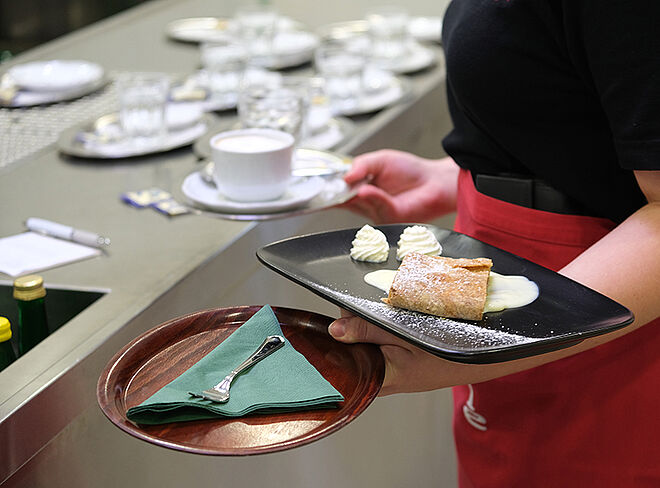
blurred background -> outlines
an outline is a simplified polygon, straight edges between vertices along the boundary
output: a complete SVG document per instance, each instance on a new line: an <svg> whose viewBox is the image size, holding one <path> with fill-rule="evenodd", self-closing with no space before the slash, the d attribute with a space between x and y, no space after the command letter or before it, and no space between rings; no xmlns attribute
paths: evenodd
<svg viewBox="0 0 660 488"><path fill-rule="evenodd" d="M3 61L25 50L110 16L137 4L143 3L150 0L0 0L0 60Z"/></svg>
<svg viewBox="0 0 660 488"><path fill-rule="evenodd" d="M348 427L306 447L266 456L226 457L201 456L158 447L125 434L103 416L95 395L99 374L114 353L139 334L160 323L197 310L241 304L270 303L337 315L337 307L259 264L253 254L261 245L294 235L364 225L363 218L338 209L253 225L193 215L170 219L157 212L134 210L117 197L126 191L160 187L180 198L183 178L205 166L205 159L189 147L139 158L114 160L74 158L55 146L63 132L117 110L119 77L140 71L164 72L185 79L201 70L201 45L173 40L167 33L172 22L186 18L216 16L226 19L251 0L0 0L0 74L17 65L52 59L87 60L100 64L111 80L107 88L75 99L39 106L0 107L0 233L2 237L21 232L25 218L36 215L113 236L109 255L45 271L44 280L68 290L103 290L104 296L31 351L33 358L20 358L0 376L0 485L4 488L170 487L191 484L238 488L261 486L295 488L331 488L456 486L456 461L451 430L452 400L450 390L382 397ZM385 147L411 151L426 157L442 157L441 138L451 129L445 94L445 70L441 44L436 37L423 46L438 56L438 62L417 71L384 79L404 79L405 84L392 83L397 98L372 112L356 113L349 121L348 139L337 146L338 154L356 154ZM403 5L411 16L440 18L450 0L255 0L271 4L313 33L333 23L364 20L367 10L389 4ZM212 132L238 122L237 110L211 111ZM281 70L292 75L314 73L314 62ZM451 228L452 215L432 224ZM413 96L400 97L400 86L409 86Z"/></svg>
<svg viewBox="0 0 660 488"><path fill-rule="evenodd" d="M0 0L0 63L28 49L111 16L138 4L154 2L152 0ZM304 0L276 2L286 5L288 11L298 10L305 12L314 11L314 16L318 19L324 18L326 23L350 19L347 13L356 10L355 2L350 0L338 0L331 2L314 2L313 8ZM450 0L410 0L404 3L412 14L425 15L442 15ZM358 2L362 8L388 3L376 0ZM241 1L229 0L218 4L218 10L229 5L239 5Z"/></svg>

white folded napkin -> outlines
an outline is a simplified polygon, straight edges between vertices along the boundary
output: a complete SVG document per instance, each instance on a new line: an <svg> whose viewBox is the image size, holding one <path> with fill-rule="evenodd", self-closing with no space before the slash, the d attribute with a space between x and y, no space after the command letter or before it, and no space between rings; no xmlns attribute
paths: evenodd
<svg viewBox="0 0 660 488"><path fill-rule="evenodd" d="M27 232L0 239L0 271L14 277L59 266L80 260L100 255L101 251L99 249L68 241L31 232Z"/></svg>

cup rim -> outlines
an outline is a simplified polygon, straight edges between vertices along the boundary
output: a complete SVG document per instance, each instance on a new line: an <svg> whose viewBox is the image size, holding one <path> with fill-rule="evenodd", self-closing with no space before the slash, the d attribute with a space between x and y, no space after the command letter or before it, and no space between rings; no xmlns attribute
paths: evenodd
<svg viewBox="0 0 660 488"><path fill-rule="evenodd" d="M246 154L245 151L236 151L217 148L215 144L216 139L249 135L261 135L277 139L286 143L282 148L251 152L249 154L273 152L291 148L295 145L295 137L290 133L275 129L265 128L243 128L220 132L212 136L209 142L212 151L219 151L224 153L237 154Z"/></svg>

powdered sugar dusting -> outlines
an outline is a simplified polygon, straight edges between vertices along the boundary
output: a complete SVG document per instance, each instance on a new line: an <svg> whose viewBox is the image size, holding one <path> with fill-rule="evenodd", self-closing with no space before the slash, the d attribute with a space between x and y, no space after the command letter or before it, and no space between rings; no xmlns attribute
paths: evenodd
<svg viewBox="0 0 660 488"><path fill-rule="evenodd" d="M474 324L393 307L378 300L357 297L345 291L339 291L323 286L318 286L326 292L368 314L388 322L396 324L409 333L420 338L426 342L430 342L461 348L477 349L516 345L533 341L535 339L500 330L483 327ZM484 320L489 319L486 315Z"/></svg>

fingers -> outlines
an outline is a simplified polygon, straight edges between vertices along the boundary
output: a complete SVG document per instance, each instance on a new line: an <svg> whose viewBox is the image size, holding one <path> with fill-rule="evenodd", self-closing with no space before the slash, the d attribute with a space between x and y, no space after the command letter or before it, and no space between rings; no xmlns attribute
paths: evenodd
<svg viewBox="0 0 660 488"><path fill-rule="evenodd" d="M393 197L383 190L377 187L370 185L366 185L361 187L357 195L348 202L343 205L343 207L365 216L376 223L388 223L396 221L398 214Z"/></svg>
<svg viewBox="0 0 660 488"><path fill-rule="evenodd" d="M349 343L372 343L382 345L398 345L403 341L382 329L356 316L346 316L338 319L331 323L328 329L331 336L340 342Z"/></svg>
<svg viewBox="0 0 660 488"><path fill-rule="evenodd" d="M369 175L376 175L382 170L383 164L381 153L381 151L379 151L357 156L354 160L351 169L343 176L347 184L351 185L364 179Z"/></svg>
<svg viewBox="0 0 660 488"><path fill-rule="evenodd" d="M371 343L379 345L385 364L385 374L379 397L397 393L416 391L424 391L435 388L434 377L426 377L432 365L429 361L430 355L399 338L341 308L341 318L334 321L329 327L330 334L337 340L347 343ZM440 358L433 358L433 362L437 362Z"/></svg>
<svg viewBox="0 0 660 488"><path fill-rule="evenodd" d="M404 161L409 163L420 158L408 153L390 149L384 149L363 154L355 157L351 168L344 176L344 180L350 185L362 180L370 175L376 183L383 173L387 173L388 167L395 165L399 162Z"/></svg>
<svg viewBox="0 0 660 488"><path fill-rule="evenodd" d="M385 376L378 396L385 396L404 391L405 378L400 369L400 365L409 363L412 355L408 344L376 326L358 317L354 316L349 312L341 310L342 318L336 320L328 326L330 334L337 340L346 343L371 343L379 345L385 362Z"/></svg>

